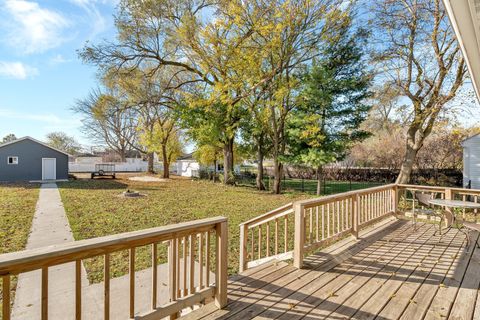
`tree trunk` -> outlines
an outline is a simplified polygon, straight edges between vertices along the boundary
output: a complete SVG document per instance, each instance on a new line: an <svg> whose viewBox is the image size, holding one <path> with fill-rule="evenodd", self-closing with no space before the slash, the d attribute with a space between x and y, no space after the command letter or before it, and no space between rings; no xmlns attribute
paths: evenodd
<svg viewBox="0 0 480 320"><path fill-rule="evenodd" d="M125 149L122 149L119 153L121 162L126 162L126 153Z"/></svg>
<svg viewBox="0 0 480 320"><path fill-rule="evenodd" d="M322 172L322 167L318 167L316 170L317 186L316 195L320 196L321 194L321 190Z"/></svg>
<svg viewBox="0 0 480 320"><path fill-rule="evenodd" d="M398 176L396 180L396 183L401 184L408 184L410 181L411 173L415 162L416 156L418 152L418 149L414 147L407 143L407 145L404 160L401 166L401 168Z"/></svg>
<svg viewBox="0 0 480 320"><path fill-rule="evenodd" d="M281 182L283 170L283 164L276 159L274 161L274 180L272 192L275 194L280 194L281 192Z"/></svg>
<svg viewBox="0 0 480 320"><path fill-rule="evenodd" d="M154 154L153 152L149 152L147 155L147 159L148 163L147 172L150 173L154 173Z"/></svg>
<svg viewBox="0 0 480 320"><path fill-rule="evenodd" d="M163 170L163 178L168 179L169 177L169 165L168 154L166 145L162 145L162 152Z"/></svg>
<svg viewBox="0 0 480 320"><path fill-rule="evenodd" d="M217 170L217 159L215 158L213 165L214 166L213 175L212 179L214 183L216 182Z"/></svg>
<svg viewBox="0 0 480 320"><path fill-rule="evenodd" d="M256 185L258 190L265 190L265 186L263 181L264 177L264 171L263 164L264 156L263 151L260 144L257 147L257 170Z"/></svg>
<svg viewBox="0 0 480 320"><path fill-rule="evenodd" d="M223 149L224 157L224 184L234 184L234 175L233 177L234 171L233 165L234 163L233 155L234 139L232 138L227 141L229 142L224 144L224 151Z"/></svg>

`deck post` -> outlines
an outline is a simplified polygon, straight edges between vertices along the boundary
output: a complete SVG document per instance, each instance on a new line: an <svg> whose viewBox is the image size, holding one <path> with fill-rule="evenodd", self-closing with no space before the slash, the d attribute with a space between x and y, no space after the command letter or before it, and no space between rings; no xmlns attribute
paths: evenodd
<svg viewBox="0 0 480 320"><path fill-rule="evenodd" d="M227 304L227 293L228 271L227 259L228 249L228 236L227 221L216 224L216 263L215 284L216 288L215 293L215 304L219 309L224 308Z"/></svg>
<svg viewBox="0 0 480 320"><path fill-rule="evenodd" d="M352 234L355 239L358 239L359 233L359 206L358 208L359 202L359 196L360 195L356 194L352 197L352 212L353 210L352 219L353 219L352 224Z"/></svg>
<svg viewBox="0 0 480 320"><path fill-rule="evenodd" d="M450 207L446 207L445 209L447 213L445 216L445 224L446 226L450 226L452 224L453 220L453 213L451 208ZM445 188L445 200L451 200L453 199L453 195L452 190L451 188Z"/></svg>
<svg viewBox="0 0 480 320"><path fill-rule="evenodd" d="M240 252L239 271L240 273L246 270L247 268L247 248L248 230L248 226L244 224L240 224Z"/></svg>
<svg viewBox="0 0 480 320"><path fill-rule="evenodd" d="M294 259L293 266L299 269L303 267L304 246L305 238L305 229L304 210L304 206L298 202L294 204L295 229L294 230Z"/></svg>

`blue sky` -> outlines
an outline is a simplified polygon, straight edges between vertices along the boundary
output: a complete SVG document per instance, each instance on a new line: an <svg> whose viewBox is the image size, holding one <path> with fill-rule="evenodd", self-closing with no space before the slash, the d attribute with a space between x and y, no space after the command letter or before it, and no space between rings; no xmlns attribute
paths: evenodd
<svg viewBox="0 0 480 320"><path fill-rule="evenodd" d="M44 140L46 134L53 131L62 131L74 136L82 143L89 143L80 132L81 119L70 110L76 99L85 97L91 89L96 87L95 68L82 64L75 51L82 48L86 41L98 42L114 36L113 16L117 0L45 0L41 1L11 0L0 0L0 138L9 133L14 133L18 137L28 135Z"/></svg>
<svg viewBox="0 0 480 320"><path fill-rule="evenodd" d="M119 0L0 0L0 138L12 132L18 137L29 135L38 139L44 139L46 134L53 131L62 131L73 136L83 144L90 144L80 131L81 124L80 117L70 110L76 100L85 97L91 89L97 86L94 67L82 64L77 55L76 51L84 46L86 40L97 43L104 39L111 39L115 34L112 15ZM475 107L458 115L458 120L464 125L478 124L480 116L479 108Z"/></svg>

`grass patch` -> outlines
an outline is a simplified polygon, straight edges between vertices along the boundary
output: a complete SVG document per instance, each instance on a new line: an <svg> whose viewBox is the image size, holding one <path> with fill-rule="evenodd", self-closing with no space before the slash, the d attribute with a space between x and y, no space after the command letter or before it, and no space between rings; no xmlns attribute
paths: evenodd
<svg viewBox="0 0 480 320"><path fill-rule="evenodd" d="M36 203L38 199L38 186L27 184L0 184L0 254L23 250L26 245L35 210ZM0 285L0 315L2 308L2 295L3 285ZM12 277L12 288L16 287L16 277Z"/></svg>
<svg viewBox="0 0 480 320"><path fill-rule="evenodd" d="M193 181L177 177L165 182L138 182L127 180L125 176L121 176L116 180L97 180L83 179L59 184L60 191L75 239L79 240L177 223L216 216L226 216L229 220L229 274L238 272L239 244L239 223L292 201L306 198L306 195L294 194L273 195L267 192L259 192L251 188L225 186L207 181ZM85 260L85 264L91 281L97 282L103 280L103 257ZM112 257L112 275L117 276L127 273L128 252L120 252ZM139 270L150 266L150 250L146 248L138 248L136 255L136 265ZM141 192L145 197L134 199L125 199L117 196L127 188ZM162 252L162 258L166 259L166 255Z"/></svg>
<svg viewBox="0 0 480 320"><path fill-rule="evenodd" d="M321 188L321 195L328 195L364 189L383 185L387 183L366 182L344 181L322 181ZM316 194L317 186L317 180L306 179L288 178L286 179L282 179L281 185L283 190L290 192L299 192L311 194ZM254 178L239 178L238 183L243 186L248 186L253 187L257 184ZM273 184L273 179L264 178L264 184L267 189L271 189Z"/></svg>

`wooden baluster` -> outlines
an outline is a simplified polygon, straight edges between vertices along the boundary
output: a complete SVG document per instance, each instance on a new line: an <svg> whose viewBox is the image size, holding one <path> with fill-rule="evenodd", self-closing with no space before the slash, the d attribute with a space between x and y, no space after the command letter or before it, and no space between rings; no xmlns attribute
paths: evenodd
<svg viewBox="0 0 480 320"><path fill-rule="evenodd" d="M315 208L316 214L315 212L316 216L316 233L315 231L316 235L316 242L319 242L319 209L318 204Z"/></svg>
<svg viewBox="0 0 480 320"><path fill-rule="evenodd" d="M336 202L332 202L331 204L332 206L332 232L334 236L338 231L338 213L336 209Z"/></svg>
<svg viewBox="0 0 480 320"><path fill-rule="evenodd" d="M372 198L373 198L373 194L369 194L368 196L369 200L368 199L369 205L369 210L370 214L369 221L373 219L375 214L374 206L374 202Z"/></svg>
<svg viewBox="0 0 480 320"><path fill-rule="evenodd" d="M190 295L195 293L195 286L194 282L195 276L195 238L196 236L192 234L189 238L190 238L189 255L190 264L189 281L190 279L189 287L190 285L189 291Z"/></svg>
<svg viewBox="0 0 480 320"><path fill-rule="evenodd" d="M303 233L303 240L305 244L307 241L307 235L306 228L307 224L306 220L307 216L306 209L304 209L302 210L303 224L304 228Z"/></svg>
<svg viewBox="0 0 480 320"><path fill-rule="evenodd" d="M466 217L466 211L464 207L462 211L463 219L464 221ZM465 193L462 197L462 201L466 201L466 196Z"/></svg>
<svg viewBox="0 0 480 320"><path fill-rule="evenodd" d="M310 208L309 211L309 239L311 245L313 242L313 208Z"/></svg>
<svg viewBox="0 0 480 320"><path fill-rule="evenodd" d="M188 294L188 285L187 276L188 272L187 255L187 236L184 236L183 239L182 255L183 259L183 292L182 296L187 296Z"/></svg>
<svg viewBox="0 0 480 320"><path fill-rule="evenodd" d="M382 197L381 202L381 215L385 214L386 197L386 191L384 191L386 190L382 191L381 196Z"/></svg>
<svg viewBox="0 0 480 320"><path fill-rule="evenodd" d="M385 212L385 207L386 201L385 203L386 197L386 192L385 190L381 192L381 196L380 209L381 207L380 212L380 213L382 216Z"/></svg>
<svg viewBox="0 0 480 320"><path fill-rule="evenodd" d="M358 240L359 223L360 215L360 201L361 197L357 194L356 194L352 196L351 202L352 222L351 221L352 234L356 240L357 238Z"/></svg>
<svg viewBox="0 0 480 320"><path fill-rule="evenodd" d="M275 220L275 255L278 255L279 251L278 250L278 246L279 230L279 221L277 217Z"/></svg>
<svg viewBox="0 0 480 320"><path fill-rule="evenodd" d="M254 230L252 227L251 234L251 259L254 260L255 254L255 237Z"/></svg>
<svg viewBox="0 0 480 320"><path fill-rule="evenodd" d="M200 232L199 237L199 244L198 248L199 252L199 263L198 267L199 281L199 288L200 290L203 289L203 283L204 279L203 274L203 267L204 255L203 248L204 244L203 240L203 236Z"/></svg>
<svg viewBox="0 0 480 320"><path fill-rule="evenodd" d="M109 320L110 318L110 255L108 252L104 257L104 318L105 320Z"/></svg>
<svg viewBox="0 0 480 320"><path fill-rule="evenodd" d="M330 203L328 203L326 204L327 208L327 238L331 237L330 236Z"/></svg>
<svg viewBox="0 0 480 320"><path fill-rule="evenodd" d="M43 320L47 320L48 318L48 267L43 267L41 271L42 276L41 281L41 319Z"/></svg>
<svg viewBox="0 0 480 320"><path fill-rule="evenodd" d="M261 259L262 241L262 225L259 225L258 228L258 259Z"/></svg>
<svg viewBox="0 0 480 320"><path fill-rule="evenodd" d="M207 287L210 286L210 233L208 230L206 233L206 247L205 251L206 257L206 278L205 276L206 281L206 285Z"/></svg>
<svg viewBox="0 0 480 320"><path fill-rule="evenodd" d="M134 319L135 315L135 248L131 248L129 251L129 289L130 299L129 306L130 304L129 312L130 318Z"/></svg>
<svg viewBox="0 0 480 320"><path fill-rule="evenodd" d="M369 194L369 203L370 219L368 220L372 220L374 217L375 212L374 207L373 194Z"/></svg>
<svg viewBox="0 0 480 320"><path fill-rule="evenodd" d="M322 230L322 240L326 239L325 238L325 205L323 205L321 206L321 210L322 218L321 216Z"/></svg>
<svg viewBox="0 0 480 320"><path fill-rule="evenodd" d="M182 238L178 238L176 239L177 245L177 252L176 256L177 262L176 261L177 271L176 276L177 297L180 298L182 297L181 292L181 282L180 284L181 276L180 272L181 268L181 264L180 259L181 255L180 251L182 246L181 239Z"/></svg>
<svg viewBox="0 0 480 320"><path fill-rule="evenodd" d="M479 202L477 201L478 199L476 198L478 198L476 194L474 197L474 201L475 203ZM474 209L474 213L477 214L478 210L479 209Z"/></svg>
<svg viewBox="0 0 480 320"><path fill-rule="evenodd" d="M81 260L76 260L75 263L75 316L76 320L81 320L82 298L82 292L81 271L82 271L81 264Z"/></svg>
<svg viewBox="0 0 480 320"><path fill-rule="evenodd" d="M177 300L177 274L178 270L177 261L177 257L178 252L176 239L171 239L169 247L169 283L170 297L170 301L172 302ZM179 314L175 313L170 315L170 319L176 319Z"/></svg>
<svg viewBox="0 0 480 320"><path fill-rule="evenodd" d="M158 276L158 268L157 270L158 255L157 244L153 242L152 247L152 295L151 308L156 310L157 306L157 296Z"/></svg>
<svg viewBox="0 0 480 320"><path fill-rule="evenodd" d="M2 297L3 301L2 310L2 319L5 320L10 320L11 315L10 302L10 296L11 286L10 275L6 275L2 276L2 285L3 283L2 292Z"/></svg>
<svg viewBox="0 0 480 320"><path fill-rule="evenodd" d="M270 255L270 225L267 221L266 228L266 257L269 257Z"/></svg>
<svg viewBox="0 0 480 320"><path fill-rule="evenodd" d="M366 222L367 220L366 200L367 195L362 195L360 198L361 205L360 206L361 210L360 219L360 224Z"/></svg>
<svg viewBox="0 0 480 320"><path fill-rule="evenodd" d="M286 253L288 250L288 216L285 216L284 221L284 252Z"/></svg>
<svg viewBox="0 0 480 320"><path fill-rule="evenodd" d="M352 199L348 198L345 204L347 206L346 209L347 213L346 211L345 216L347 220L347 228L351 228L352 226L352 221L350 217L353 213L352 206Z"/></svg>

